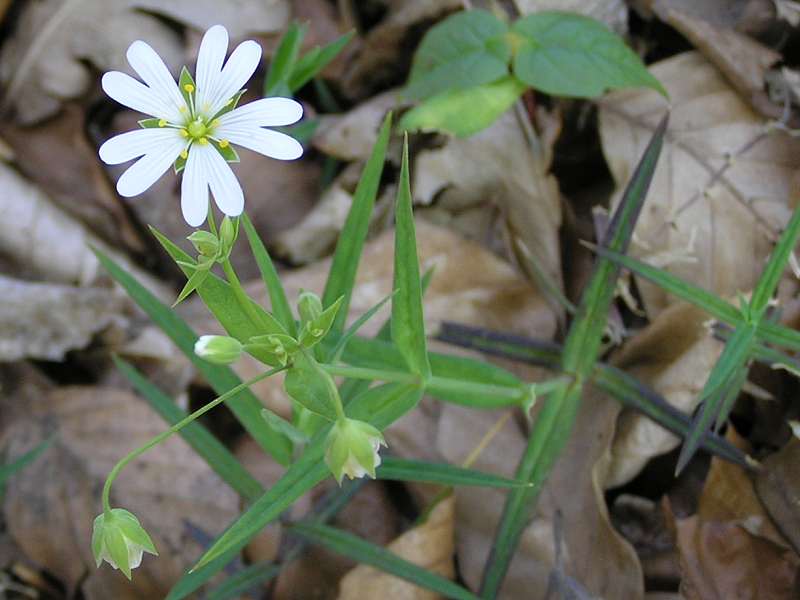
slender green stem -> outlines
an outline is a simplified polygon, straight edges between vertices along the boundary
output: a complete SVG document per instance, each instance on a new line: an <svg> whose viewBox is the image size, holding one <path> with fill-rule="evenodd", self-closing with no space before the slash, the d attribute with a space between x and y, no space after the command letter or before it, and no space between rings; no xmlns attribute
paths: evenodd
<svg viewBox="0 0 800 600"><path fill-rule="evenodd" d="M341 365L323 364L319 366L333 376L342 376L347 378L408 384L406 383L420 383L420 379L417 375L405 372L374 369Z"/></svg>
<svg viewBox="0 0 800 600"><path fill-rule="evenodd" d="M287 367L279 367L260 374L249 380L234 387L186 417L168 429L154 437L142 446L131 452L117 463L109 474L105 482L102 494L103 509L106 517L110 516L111 507L109 499L111 487L113 482L124 467L137 457L144 453L221 403L229 399L248 387L285 369Z"/></svg>
<svg viewBox="0 0 800 600"><path fill-rule="evenodd" d="M261 317L256 310L251 300L247 295L236 273L230 260L226 258L222 263L223 269L233 292L237 300L245 312L252 321L254 326L258 328L267 329L264 325Z"/></svg>

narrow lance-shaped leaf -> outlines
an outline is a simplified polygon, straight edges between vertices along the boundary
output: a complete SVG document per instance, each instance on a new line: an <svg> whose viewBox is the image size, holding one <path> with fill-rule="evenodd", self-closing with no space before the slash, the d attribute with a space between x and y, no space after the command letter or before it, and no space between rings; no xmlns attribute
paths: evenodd
<svg viewBox="0 0 800 600"><path fill-rule="evenodd" d="M484 571L481 592L483 598L496 598L523 530L528 523L539 494L543 486L571 433L581 400L583 382L590 377L598 357L609 308L613 299L619 267L606 258L598 258L591 278L582 295L576 316L567 336L562 357L562 368L566 374L574 376L574 381L557 388L545 402L537 417L526 448L515 474L517 480L530 482L533 487L513 489L509 492L488 563ZM626 250L646 195L659 157L667 122L666 116L657 128L628 185L606 233L603 245L622 252Z"/></svg>
<svg viewBox="0 0 800 600"><path fill-rule="evenodd" d="M330 43L322 47L316 47L296 61L290 77L288 83L289 88L291 92L295 92L301 88L319 73L336 57L352 38L355 34L355 31L349 31Z"/></svg>
<svg viewBox="0 0 800 600"><path fill-rule="evenodd" d="M800 206L794 210L790 220L775 247L764 271L761 275L751 297L750 308L755 317L759 317L765 310L777 287L790 255L797 243L800 232Z"/></svg>
<svg viewBox="0 0 800 600"><path fill-rule="evenodd" d="M184 439L228 485L248 501L252 501L263 493L263 488L234 455L212 434L200 423L196 421L181 429L179 433ZM186 412L181 409L165 394L156 386L142 375L134 366L117 356L112 356L116 366L150 405L170 425L174 425L187 416Z"/></svg>
<svg viewBox="0 0 800 600"><path fill-rule="evenodd" d="M393 287L395 291L392 301L391 328L392 339L403 356L410 370L426 380L432 375L427 353L422 302L422 292L411 195L408 153L408 140L406 135L404 140L400 178L395 207L396 223L395 234Z"/></svg>
<svg viewBox="0 0 800 600"><path fill-rule="evenodd" d="M365 167L353 197L353 201L335 250L331 267L322 297L323 307L329 306L341 296L345 297L331 331L338 332L343 330L350 303L357 270L369 229L369 225L384 166L386 151L391 131L392 114L388 113L384 120L372 153Z"/></svg>
<svg viewBox="0 0 800 600"><path fill-rule="evenodd" d="M329 526L298 523L291 527L291 531L304 537L310 541L360 563L366 564L411 582L419 586L433 591L445 597L460 600L478 600L477 596L452 581L412 563L385 549L344 531Z"/></svg>
<svg viewBox="0 0 800 600"><path fill-rule="evenodd" d="M425 482L451 486L469 486L503 488L524 487L529 484L488 473L441 463L432 463L427 461L409 460L390 457L385 457L377 471L377 478L387 480Z"/></svg>
<svg viewBox="0 0 800 600"><path fill-rule="evenodd" d="M297 336L296 323L292 312L282 283L272 260L261 239L247 214L242 214L242 221L246 235L269 296L272 310L275 317L283 326L290 335Z"/></svg>
<svg viewBox="0 0 800 600"><path fill-rule="evenodd" d="M307 29L307 25L302 25L293 22L289 26L281 39L270 63L264 85L264 96L290 96L292 91L289 86L288 82L290 78Z"/></svg>
<svg viewBox="0 0 800 600"><path fill-rule="evenodd" d="M26 467L34 461L52 445L56 438L52 437L37 445L37 446L8 464L0 465L0 497L2 497L2 490L9 478Z"/></svg>
<svg viewBox="0 0 800 600"><path fill-rule="evenodd" d="M170 338L206 379L217 394L222 394L239 385L241 381L229 367L212 364L195 356L194 345L198 338L197 334L174 312L162 303L123 269L98 249L93 249L99 260L115 281L117 281L137 304ZM234 415L261 448L282 464L289 464L291 444L289 440L274 433L266 424L260 416L261 404L250 390L244 390L226 403ZM210 275L201 287L204 289L216 283L223 284L216 276Z"/></svg>

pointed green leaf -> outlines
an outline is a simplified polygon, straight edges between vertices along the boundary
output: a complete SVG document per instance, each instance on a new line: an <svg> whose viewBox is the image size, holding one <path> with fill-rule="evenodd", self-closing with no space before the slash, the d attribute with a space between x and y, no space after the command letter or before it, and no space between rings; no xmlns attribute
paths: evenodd
<svg viewBox="0 0 800 600"><path fill-rule="evenodd" d="M299 59L295 64L288 82L288 87L291 92L295 92L301 88L319 73L336 57L352 38L355 34L355 31L349 31L323 47L316 47Z"/></svg>
<svg viewBox="0 0 800 600"><path fill-rule="evenodd" d="M392 339L400 351L411 371L421 376L424 381L432 375L428 359L422 303L422 292L413 213L408 158L408 143L407 135L404 141L400 178L395 207L396 225L395 229L394 272L393 288L396 292L392 299L391 329Z"/></svg>
<svg viewBox="0 0 800 600"><path fill-rule="evenodd" d="M790 220L776 245L765 269L762 273L751 297L750 306L752 311L757 315L761 315L767 307L769 302L772 297L783 274L790 255L797 243L800 232L800 206L794 210Z"/></svg>
<svg viewBox="0 0 800 600"><path fill-rule="evenodd" d="M383 170L386 151L391 131L391 112L384 120L372 153L365 167L353 197L352 205L338 240L322 298L323 306L330 306L339 296L344 296L340 311L331 330L339 332L343 330L349 307L356 274L369 228L370 221Z"/></svg>
<svg viewBox="0 0 800 600"><path fill-rule="evenodd" d="M42 442L31 450L25 453L8 464L0 465L0 496L2 496L2 490L9 478L33 462L52 445L56 438L53 436Z"/></svg>
<svg viewBox="0 0 800 600"><path fill-rule="evenodd" d="M292 22L284 33L270 62L264 85L264 97L280 95L290 95L291 91L287 83L291 75L304 38L308 28L308 26ZM279 86L283 87L290 94L276 94Z"/></svg>
<svg viewBox="0 0 800 600"><path fill-rule="evenodd" d="M173 308L183 301L203 283L210 273L209 269L195 267L194 266L194 271L188 278L186 283L178 295L171 308Z"/></svg>
<svg viewBox="0 0 800 600"><path fill-rule="evenodd" d="M525 487L527 483L513 480L488 473L446 464L415 460L409 460L392 457L385 457L377 470L378 479L401 481L425 482L450 486L469 486L502 488Z"/></svg>
<svg viewBox="0 0 800 600"><path fill-rule="evenodd" d="M222 394L239 385L241 381L230 368L212 364L197 357L194 353L194 345L199 336L176 313L162 303L129 274L101 251L95 248L94 252L103 266L109 273L127 292L137 304L172 340L181 351L205 377L217 394ZM226 403L238 420L258 444L262 448L282 464L288 464L290 459L291 445L288 439L276 435L266 424L260 416L261 404L250 390L244 390ZM206 288L215 278L212 274L201 287ZM187 259L188 255L182 254L179 258Z"/></svg>

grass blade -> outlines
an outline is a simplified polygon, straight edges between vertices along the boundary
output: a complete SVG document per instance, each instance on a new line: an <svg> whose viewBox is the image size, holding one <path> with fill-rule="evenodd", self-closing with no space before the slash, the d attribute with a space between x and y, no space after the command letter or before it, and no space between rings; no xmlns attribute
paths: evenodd
<svg viewBox="0 0 800 600"><path fill-rule="evenodd" d="M194 345L198 337L194 331L177 314L162 303L139 283L128 273L98 249L93 250L103 266L137 304L169 337L205 378L217 394L222 394L242 383L230 368L209 363L194 355ZM291 457L291 443L288 439L278 436L269 428L260 415L262 405L250 390L244 390L226 403L237 419L260 446L281 464L287 465ZM210 275L203 284L203 288L211 284L216 276Z"/></svg>
<svg viewBox="0 0 800 600"><path fill-rule="evenodd" d="M263 493L262 485L252 476L235 456L212 434L199 422L195 421L181 429L179 433L186 441L228 485L247 501L252 501ZM131 364L116 356L112 356L116 366L150 405L169 425L174 425L188 415L181 409L165 394L145 377Z"/></svg>
<svg viewBox="0 0 800 600"><path fill-rule="evenodd" d="M420 275L410 186L408 156L408 139L406 134L404 140L400 178L395 207L396 219L394 258L394 278L393 287L395 294L392 300L391 331L392 339L403 356L406 363L412 372L418 374L425 381L431 376L431 368L428 360L422 303L422 289Z"/></svg>
<svg viewBox="0 0 800 600"><path fill-rule="evenodd" d="M387 480L424 482L452 486L469 486L502 488L525 487L527 483L513 480L480 471L439 463L433 463L425 461L401 459L387 456L377 470L377 478Z"/></svg>
<svg viewBox="0 0 800 600"><path fill-rule="evenodd" d="M341 296L345 296L342 305L332 328L333 332L341 332L348 312L356 274L368 232L370 220L382 175L391 128L392 116L390 112L384 120L371 155L365 167L353 197L352 205L338 240L322 299L324 307L330 306Z"/></svg>
<svg viewBox="0 0 800 600"><path fill-rule="evenodd" d="M775 246L765 269L761 275L751 297L750 303L751 311L756 315L760 316L766 309L773 295L783 273L790 255L795 246L800 235L800 206L794 211L790 220Z"/></svg>
<svg viewBox="0 0 800 600"><path fill-rule="evenodd" d="M385 549L344 531L329 526L298 523L291 527L291 531L317 544L360 563L366 564L411 582L421 587L431 590L448 598L459 600L478 600L476 596L464 588L445 578L408 561Z"/></svg>
<svg viewBox="0 0 800 600"><path fill-rule="evenodd" d="M272 311L276 319L280 322L290 335L297 336L296 322L292 312L282 283L269 254L248 216L243 212L241 219L252 253L257 264L269 296Z"/></svg>
<svg viewBox="0 0 800 600"><path fill-rule="evenodd" d="M326 67L341 51L354 36L355 31L351 31L344 34L337 39L322 47L318 47L310 51L296 62L292 71L288 84L291 91L294 92L300 89Z"/></svg>
<svg viewBox="0 0 800 600"><path fill-rule="evenodd" d="M53 436L39 444L34 448L8 464L0 465L0 496L2 490L9 478L33 462L54 443L56 438Z"/></svg>
<svg viewBox="0 0 800 600"><path fill-rule="evenodd" d="M575 376L575 380L556 389L539 412L527 446L518 466L515 479L532 483L530 488L510 489L488 563L484 571L481 592L481 598L496 598L523 530L529 521L538 496L552 468L569 438L579 408L583 381L590 377L597 361L606 324L608 311L613 300L620 267L604 257L598 257L591 278L582 295L576 316L568 332L562 355L561 366L564 373ZM625 253L644 202L660 154L667 123L666 116L659 125L637 166L610 223L602 247Z"/></svg>

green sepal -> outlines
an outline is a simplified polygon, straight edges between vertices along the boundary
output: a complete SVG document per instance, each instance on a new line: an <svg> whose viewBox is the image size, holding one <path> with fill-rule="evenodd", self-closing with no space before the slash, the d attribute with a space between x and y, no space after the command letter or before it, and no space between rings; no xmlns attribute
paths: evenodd
<svg viewBox="0 0 800 600"><path fill-rule="evenodd" d="M306 323L301 332L299 341L301 345L307 348L312 347L321 341L331 328L345 297L341 295L336 301L312 321Z"/></svg>
<svg viewBox="0 0 800 600"><path fill-rule="evenodd" d="M206 257L215 257L218 253L220 249L220 241L218 237L209 231L203 230L196 230L191 235L187 236L187 240L191 242L197 252Z"/></svg>
<svg viewBox="0 0 800 600"><path fill-rule="evenodd" d="M286 366L300 348L298 342L292 337L286 334L274 333L270 334L262 335L252 337L244 346L246 351L253 350L259 350L265 352L274 356L278 363L282 366Z"/></svg>
<svg viewBox="0 0 800 600"><path fill-rule="evenodd" d="M191 107L194 106L193 97L196 92L196 85L194 80L186 66L183 66L179 79L179 90L185 101L187 106ZM193 86L195 92L189 93L183 87L188 84Z"/></svg>
<svg viewBox="0 0 800 600"><path fill-rule="evenodd" d="M233 146L229 144L223 148L217 140L211 139L210 140L211 143L228 163L240 163L240 158L237 152Z"/></svg>
<svg viewBox="0 0 800 600"><path fill-rule="evenodd" d="M138 121L139 126L142 128L157 128L161 127L160 125L161 119L157 118L149 118L143 119Z"/></svg>
<svg viewBox="0 0 800 600"><path fill-rule="evenodd" d="M104 528L104 514L99 514L94 521L91 545L94 558L96 563L96 567L99 568L103 560L101 556L102 552Z"/></svg>
<svg viewBox="0 0 800 600"><path fill-rule="evenodd" d="M174 171L176 175L180 173L185 167L188 157L188 155L186 159L181 156L179 156L175 161L173 165Z"/></svg>
<svg viewBox="0 0 800 600"><path fill-rule="evenodd" d="M137 517L125 509L117 508L112 510L113 512L116 524L128 540L142 547L144 551L157 556L158 553L152 540L147 532L145 531Z"/></svg>
<svg viewBox="0 0 800 600"><path fill-rule="evenodd" d="M110 555L118 567L126 576L130 581L131 577L131 568L129 562L129 556L128 547L121 529L107 522L104 532L103 538Z"/></svg>
<svg viewBox="0 0 800 600"><path fill-rule="evenodd" d="M221 109L212 117L211 121L218 118L227 113L235 109L244 93L248 90L243 89L233 95L231 99L227 102L225 106Z"/></svg>

